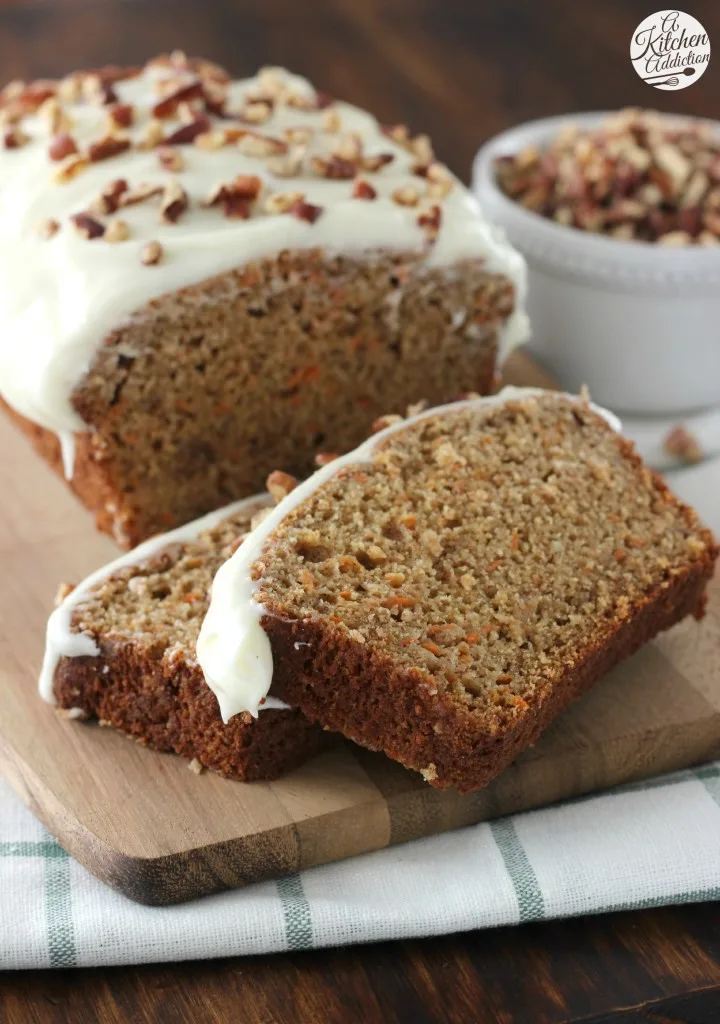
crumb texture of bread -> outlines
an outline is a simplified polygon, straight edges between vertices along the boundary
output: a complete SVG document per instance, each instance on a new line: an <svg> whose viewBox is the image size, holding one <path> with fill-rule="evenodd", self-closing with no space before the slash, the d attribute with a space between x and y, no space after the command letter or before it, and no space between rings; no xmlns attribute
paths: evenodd
<svg viewBox="0 0 720 1024"><path fill-rule="evenodd" d="M75 717L96 718L155 750L177 753L226 777L247 781L276 778L319 750L326 741L324 732L296 710L266 710L254 720L248 713L223 724L214 694L209 690L195 658L195 643L207 605L212 578L220 565L232 553L250 527L253 514L266 506L264 501L228 517L192 541L171 544L143 562L119 570L94 588L76 609L72 621L73 632L84 632L94 638L100 653L94 657L63 657L56 670L53 689L60 708L74 709Z"/></svg>
<svg viewBox="0 0 720 1024"><path fill-rule="evenodd" d="M494 406L467 403L410 424L382 440L369 463L343 469L281 519L252 570L274 656L273 692L328 727L419 770L432 785L468 791L484 785L540 733L555 715L619 660L686 614L702 615L703 592L718 552L713 538L609 425L585 402L547 394Z"/></svg>

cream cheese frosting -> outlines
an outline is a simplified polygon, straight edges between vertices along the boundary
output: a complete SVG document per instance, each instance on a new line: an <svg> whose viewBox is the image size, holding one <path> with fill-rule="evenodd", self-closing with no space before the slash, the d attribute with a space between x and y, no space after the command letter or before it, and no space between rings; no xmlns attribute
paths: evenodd
<svg viewBox="0 0 720 1024"><path fill-rule="evenodd" d="M390 436L423 419L464 407L478 408L501 405L510 400L542 394L556 394L535 388L506 387L497 395L468 400L430 409L378 432L353 451L332 461L295 488L267 515L229 560L220 567L213 582L210 604L201 628L197 644L197 658L209 686L217 696L223 720L227 722L233 715L246 711L255 716L262 710L272 681L273 659L269 640L261 624L266 609L255 598L261 582L251 578L252 566L261 555L266 541L283 519L326 482L346 467L370 463L375 449ZM617 433L621 430L620 421L610 412L592 404L593 410L602 416Z"/></svg>
<svg viewBox="0 0 720 1024"><path fill-rule="evenodd" d="M434 159L426 140L405 138L401 129L391 138L372 115L343 102L321 103L311 83L282 69L266 69L255 77L214 86L225 91L223 117L208 113L201 99L177 104L172 117L159 121L152 112L160 97L196 80L197 65L180 58L151 61L139 74L112 83L116 101L132 106L132 125L112 130L115 138L131 142L123 153L85 165L73 176L49 157L49 146L58 127L71 136L82 155L107 133L108 104L81 101L66 87L58 92L61 115L42 106L6 129L0 169L0 393L19 413L57 434L63 445L66 473L72 475L72 433L89 429L72 406L71 397L108 333L126 323L152 299L283 250L321 247L329 253L361 254L380 249L423 252L427 267L448 267L465 259L483 259L489 271L505 274L516 288L516 308L502 333L500 359L527 336L525 264L502 233L485 220L474 197ZM110 242L109 216L96 217L107 235L90 240L73 228L70 217L96 208L100 194L116 179L123 179L131 192L144 184L165 189L174 180L186 194L188 206L175 221L161 219L159 196L114 211L127 230L127 239ZM205 205L212 189L241 175L258 176L263 189L247 220L224 216L219 207ZM203 117L207 128L193 144L176 146L184 166L174 171L161 164L157 148L149 148L153 130L167 140L179 127ZM332 176L341 168L334 155L359 147L362 154L359 176L377 194L372 202L353 197L355 181ZM315 221L269 212L271 197L297 193L322 211ZM143 265L143 252L150 241L160 244L163 257L153 266ZM262 124L244 118L258 116L257 99L276 90ZM285 170L262 149L269 141L284 150ZM433 223L432 245L422 215ZM375 171L372 156L387 161ZM80 76L76 93L88 84Z"/></svg>
<svg viewBox="0 0 720 1024"><path fill-rule="evenodd" d="M71 591L51 614L47 623L45 652L39 680L39 692L43 699L54 704L53 681L58 664L62 658L95 657L101 653L93 637L85 633L72 630L72 622L74 611L87 600L95 587L122 569L142 563L173 544L191 541L227 517L240 512L259 502L266 495L255 495L231 504L172 531L153 537L92 573ZM268 696L264 708L287 708L285 703Z"/></svg>

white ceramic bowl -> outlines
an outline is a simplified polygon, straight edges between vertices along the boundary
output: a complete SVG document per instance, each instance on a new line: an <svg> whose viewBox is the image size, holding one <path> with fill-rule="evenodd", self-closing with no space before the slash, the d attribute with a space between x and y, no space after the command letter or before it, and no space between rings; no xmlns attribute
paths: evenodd
<svg viewBox="0 0 720 1024"><path fill-rule="evenodd" d="M533 330L529 348L566 388L575 391L587 383L594 400L619 412L659 414L690 411L720 404L720 247L675 249L642 242L625 242L566 227L527 210L506 196L495 183L493 160L531 144L544 146L568 121L586 128L594 125L605 115L595 113L549 118L527 123L492 138L478 153L473 166L473 189L488 219L504 228L511 242L525 255L529 266L528 309Z"/></svg>

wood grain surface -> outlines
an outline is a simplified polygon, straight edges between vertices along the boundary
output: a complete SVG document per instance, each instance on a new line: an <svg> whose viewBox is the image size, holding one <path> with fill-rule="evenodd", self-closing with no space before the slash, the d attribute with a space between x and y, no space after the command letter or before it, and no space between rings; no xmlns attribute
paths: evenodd
<svg viewBox="0 0 720 1024"><path fill-rule="evenodd" d="M704 622L686 621L618 667L554 723L537 744L524 753L489 786L468 796L434 790L417 775L384 757L342 742L276 782L240 784L212 774L193 775L183 759L150 751L111 730L59 716L36 696L36 681L44 643L44 625L59 581L76 582L105 559L112 544L94 533L89 516L45 465L30 454L26 439L1 422L0 447L6 455L0 468L0 491L6 495L0 513L0 571L7 582L0 593L0 687L7 697L0 725L0 770L66 849L99 878L132 899L155 905L169 904L299 870L688 765L720 755L720 591L714 590ZM506 372L508 383L538 384L538 370L519 352Z"/></svg>
<svg viewBox="0 0 720 1024"><path fill-rule="evenodd" d="M501 129L531 117L633 104L717 118L720 72L717 52L701 81L676 95L650 90L636 76L628 61L630 33L654 7L645 0L308 0L203 0L67 0L18 2L0 2L0 60L5 78L50 74L93 63L135 61L174 45L223 61L236 73L249 73L260 63L288 63L342 97L373 108L385 120L403 120L432 134L439 154L465 178L479 142ZM708 1024L720 1021L720 914L713 904L642 911L403 943L256 958L118 969L0 974L0 1022L114 1022L325 1022L484 1022L518 1024L681 1022ZM720 34L720 7L715 0L688 0L681 6L703 22L717 51ZM19 533L32 531L32 511L14 526ZM104 552L88 549L88 567ZM37 506L37 496L25 494L30 511Z"/></svg>

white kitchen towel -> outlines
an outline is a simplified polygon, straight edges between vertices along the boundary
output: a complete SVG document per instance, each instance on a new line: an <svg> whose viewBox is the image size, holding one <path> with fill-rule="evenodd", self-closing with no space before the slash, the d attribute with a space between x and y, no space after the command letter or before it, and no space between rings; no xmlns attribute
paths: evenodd
<svg viewBox="0 0 720 1024"><path fill-rule="evenodd" d="M0 780L0 969L128 964L263 953L439 934L546 919L720 898L720 761L709 765L396 847L174 907L153 908L137 905L104 886L64 852Z"/></svg>

